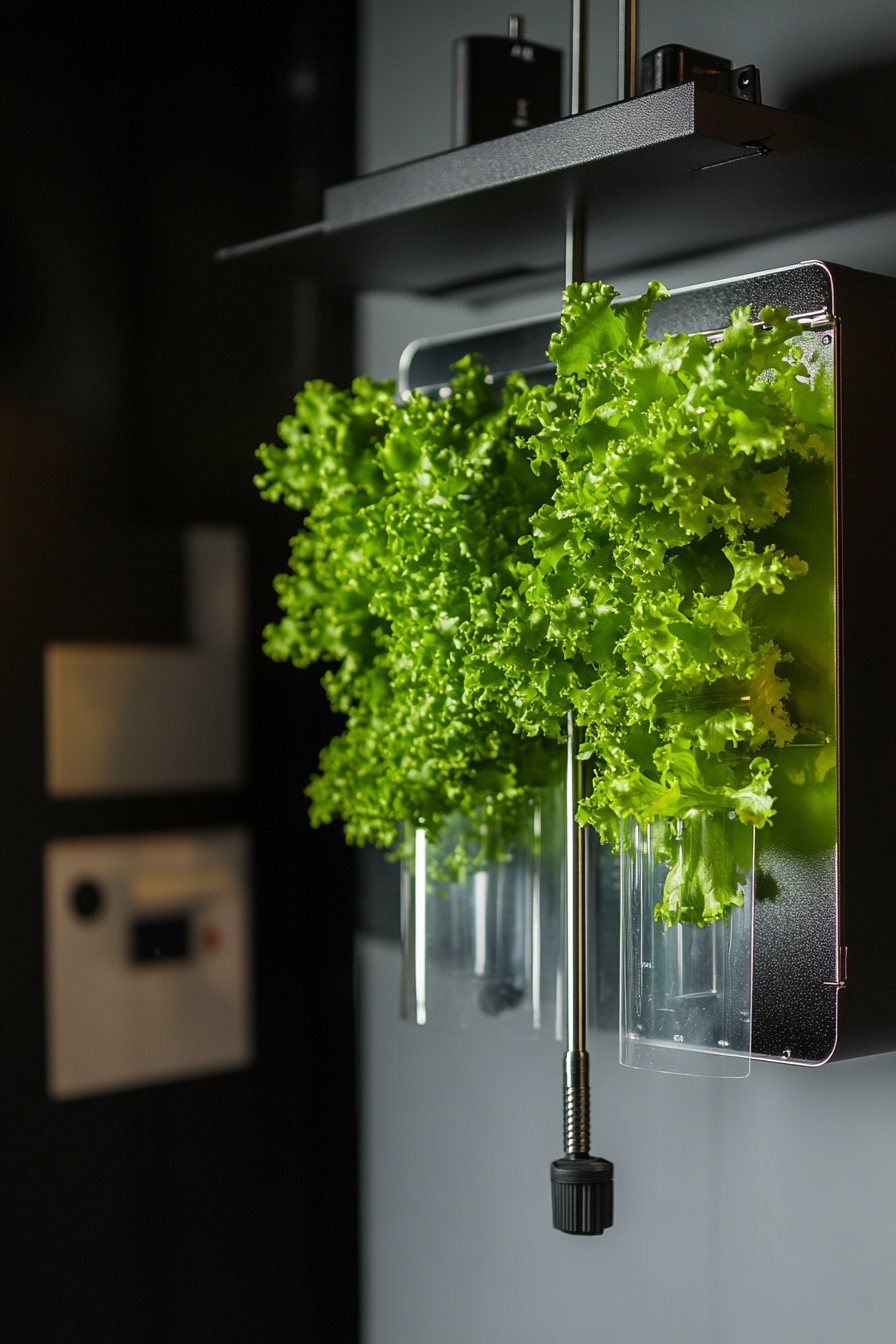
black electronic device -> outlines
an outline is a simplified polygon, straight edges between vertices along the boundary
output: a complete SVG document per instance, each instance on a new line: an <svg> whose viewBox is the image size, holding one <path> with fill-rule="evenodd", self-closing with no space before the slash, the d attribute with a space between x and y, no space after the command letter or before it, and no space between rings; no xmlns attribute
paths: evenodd
<svg viewBox="0 0 896 1344"><path fill-rule="evenodd" d="M525 38L523 17L514 14L509 20L507 36L480 35L457 38L454 44L452 143L457 147L483 142L556 121L561 117L562 52L558 49L534 43Z"/></svg>
<svg viewBox="0 0 896 1344"><path fill-rule="evenodd" d="M756 65L745 65L734 69L730 60L679 44L665 44L643 55L641 59L640 93L648 93L693 81L701 87L752 102L761 103L760 74Z"/></svg>

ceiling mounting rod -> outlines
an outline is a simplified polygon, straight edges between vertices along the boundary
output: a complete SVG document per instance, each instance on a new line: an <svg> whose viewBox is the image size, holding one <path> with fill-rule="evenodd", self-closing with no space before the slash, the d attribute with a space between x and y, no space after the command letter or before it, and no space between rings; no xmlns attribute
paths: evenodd
<svg viewBox="0 0 896 1344"><path fill-rule="evenodd" d="M637 96L638 72L638 15L637 10L638 0L619 0L618 77L618 101L628 100Z"/></svg>
<svg viewBox="0 0 896 1344"><path fill-rule="evenodd" d="M588 0L571 0L571 33L570 56L570 116L586 110L587 96L588 50Z"/></svg>
<svg viewBox="0 0 896 1344"><path fill-rule="evenodd" d="M569 115L576 115L587 110L588 38L588 0L571 0L571 29L569 75ZM618 0L618 101L631 99L637 95L638 75L638 0ZM567 207L565 254L565 286L582 281L585 277L586 216L584 201L577 190L571 194Z"/></svg>
<svg viewBox="0 0 896 1344"><path fill-rule="evenodd" d="M576 115L587 109L588 44L588 0L571 0L571 29L569 75L569 115ZM584 202L574 189L567 204L565 255L565 286L584 280L585 220Z"/></svg>

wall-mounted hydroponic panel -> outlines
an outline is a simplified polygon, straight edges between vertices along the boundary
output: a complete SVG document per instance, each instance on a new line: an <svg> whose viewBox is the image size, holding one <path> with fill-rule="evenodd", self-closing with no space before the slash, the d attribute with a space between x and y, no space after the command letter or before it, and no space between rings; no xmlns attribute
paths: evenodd
<svg viewBox="0 0 896 1344"><path fill-rule="evenodd" d="M720 336L734 309L750 304L755 319L765 305L785 305L804 329L796 341L814 374L833 381L835 461L805 460L790 468L790 507L777 540L808 563L807 575L761 617L793 655L790 696L799 718L813 730L801 740L771 751L777 812L772 825L743 835L706 834L700 844L726 846L744 902L730 919L701 927L665 926L651 917L674 857L674 835L656 849L653 836L629 825L622 844L622 933L621 1048L623 1062L676 1071L738 1075L752 1056L803 1065L896 1049L896 1006L890 991L888 857L879 837L894 794L889 765L896 735L890 713L893 587L892 528L893 453L896 424L890 402L891 362L885 324L896 299L896 280L817 262L676 291L649 315L648 335L682 331ZM551 372L543 353L556 318L414 343L402 360L401 389L438 389L448 383L451 362L466 351L480 351L497 381L514 367L528 370L532 381Z"/></svg>

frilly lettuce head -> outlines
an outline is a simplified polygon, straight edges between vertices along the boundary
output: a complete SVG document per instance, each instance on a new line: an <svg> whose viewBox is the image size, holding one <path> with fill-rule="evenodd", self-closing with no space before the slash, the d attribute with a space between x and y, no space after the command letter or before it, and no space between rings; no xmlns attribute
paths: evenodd
<svg viewBox="0 0 896 1344"><path fill-rule="evenodd" d="M654 282L643 297L621 306L607 284L571 285L549 354L558 367L554 383L533 387L513 376L499 398L473 357L461 361L449 398L394 404L391 386L357 379L350 395L310 383L279 430L284 447L262 447L262 493L306 512L287 575L276 580L285 619L265 632L269 654L299 663L329 662L323 684L346 727L325 750L311 792L313 821L342 817L349 840L390 845L402 820L436 833L448 815L459 811L509 835L538 787L555 781L568 711L575 712L593 782L578 815L613 843L626 817L680 839L688 819L717 811L761 828L775 816L769 755L793 741L825 742L828 726L795 721L788 703L790 653L766 626L775 598L808 572L806 562L776 541L776 527L790 512L793 468L832 461L831 387L823 368L793 344L802 331L783 309L736 310L720 340L683 334L647 339L645 317L668 292ZM689 855L687 884L670 852L670 880L658 919L708 923L742 900L728 859Z"/></svg>

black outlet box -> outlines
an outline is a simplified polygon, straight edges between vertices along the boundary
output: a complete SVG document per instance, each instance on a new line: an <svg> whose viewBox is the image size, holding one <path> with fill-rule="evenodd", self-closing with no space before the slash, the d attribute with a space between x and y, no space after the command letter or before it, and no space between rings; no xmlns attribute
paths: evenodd
<svg viewBox="0 0 896 1344"><path fill-rule="evenodd" d="M534 43L522 37L468 36L457 39L454 44L454 62L452 143L457 147L494 139L559 120L561 116L562 52L558 49Z"/></svg>

